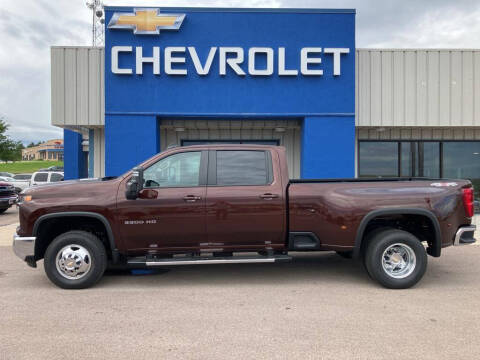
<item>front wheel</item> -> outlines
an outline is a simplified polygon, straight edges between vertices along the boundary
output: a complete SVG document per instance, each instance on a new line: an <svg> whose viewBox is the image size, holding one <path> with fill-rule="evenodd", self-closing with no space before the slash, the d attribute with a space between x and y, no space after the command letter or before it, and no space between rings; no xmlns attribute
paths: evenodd
<svg viewBox="0 0 480 360"><path fill-rule="evenodd" d="M368 240L364 259L367 270L371 277L387 288L398 289L408 288L414 285L422 278L425 273L427 265L427 255L424 247L418 238L408 232L395 229L385 229L385 230L377 232Z"/></svg>
<svg viewBox="0 0 480 360"><path fill-rule="evenodd" d="M45 253L44 260L44 265L45 271L49 279L56 285L62 288L69 289L81 289L89 287L93 285L100 280L106 268L107 262L107 257L105 248L100 240L93 234L83 231L70 231L57 236L48 247Z"/></svg>

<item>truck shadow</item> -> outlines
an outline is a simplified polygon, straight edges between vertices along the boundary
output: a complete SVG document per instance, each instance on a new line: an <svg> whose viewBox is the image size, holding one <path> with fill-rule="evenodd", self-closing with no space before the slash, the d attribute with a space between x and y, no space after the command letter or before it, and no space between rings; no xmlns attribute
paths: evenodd
<svg viewBox="0 0 480 360"><path fill-rule="evenodd" d="M112 286L119 281L131 282L134 286L155 284L166 286L178 286L250 284L277 284L310 282L321 283L369 283L370 280L363 266L359 261L344 259L334 253L327 253L306 253L294 254L292 262L269 264L232 264L179 266L167 268L154 269L150 274L134 275L129 271L108 271L99 285L104 286Z"/></svg>

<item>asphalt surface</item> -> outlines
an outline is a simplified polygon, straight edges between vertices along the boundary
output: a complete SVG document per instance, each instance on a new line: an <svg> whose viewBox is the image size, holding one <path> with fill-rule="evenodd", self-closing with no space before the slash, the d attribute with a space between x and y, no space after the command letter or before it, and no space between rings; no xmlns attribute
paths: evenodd
<svg viewBox="0 0 480 360"><path fill-rule="evenodd" d="M406 290L389 290L382 288L370 280L360 264L331 253L298 255L293 263L275 264L247 264L184 266L155 274L138 276L120 272L107 274L95 288L74 291L55 288L44 275L42 261L37 269L31 269L15 257L9 247L0 247L0 359L134 358L169 359L261 359L265 358L338 359L478 359L480 352L480 268L478 264L480 245L446 249L440 259L429 258L429 266L425 277L416 287Z"/></svg>
<svg viewBox="0 0 480 360"><path fill-rule="evenodd" d="M18 218L18 207L15 205L5 211L4 213L0 214L0 227L2 226L9 225L14 223L18 223L19 219Z"/></svg>

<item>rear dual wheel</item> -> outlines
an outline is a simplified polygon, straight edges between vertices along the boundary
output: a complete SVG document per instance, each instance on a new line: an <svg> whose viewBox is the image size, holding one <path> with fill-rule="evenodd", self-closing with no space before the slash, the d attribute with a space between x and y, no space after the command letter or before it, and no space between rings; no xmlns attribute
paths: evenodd
<svg viewBox="0 0 480 360"><path fill-rule="evenodd" d="M422 278L425 273L427 265L427 255L424 247L418 238L412 234L402 230L386 228L376 231L369 236L364 255L364 264L370 276L384 286L388 288L397 289L401 289L408 288L414 285Z"/></svg>

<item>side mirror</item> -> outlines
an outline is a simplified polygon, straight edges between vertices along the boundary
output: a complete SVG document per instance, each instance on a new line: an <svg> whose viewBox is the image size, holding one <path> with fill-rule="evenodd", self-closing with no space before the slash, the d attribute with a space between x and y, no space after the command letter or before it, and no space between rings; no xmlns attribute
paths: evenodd
<svg viewBox="0 0 480 360"><path fill-rule="evenodd" d="M134 200L138 198L139 193L143 188L143 168L139 167L135 167L134 169L133 167L132 175L128 182L127 181L125 195L128 200Z"/></svg>

